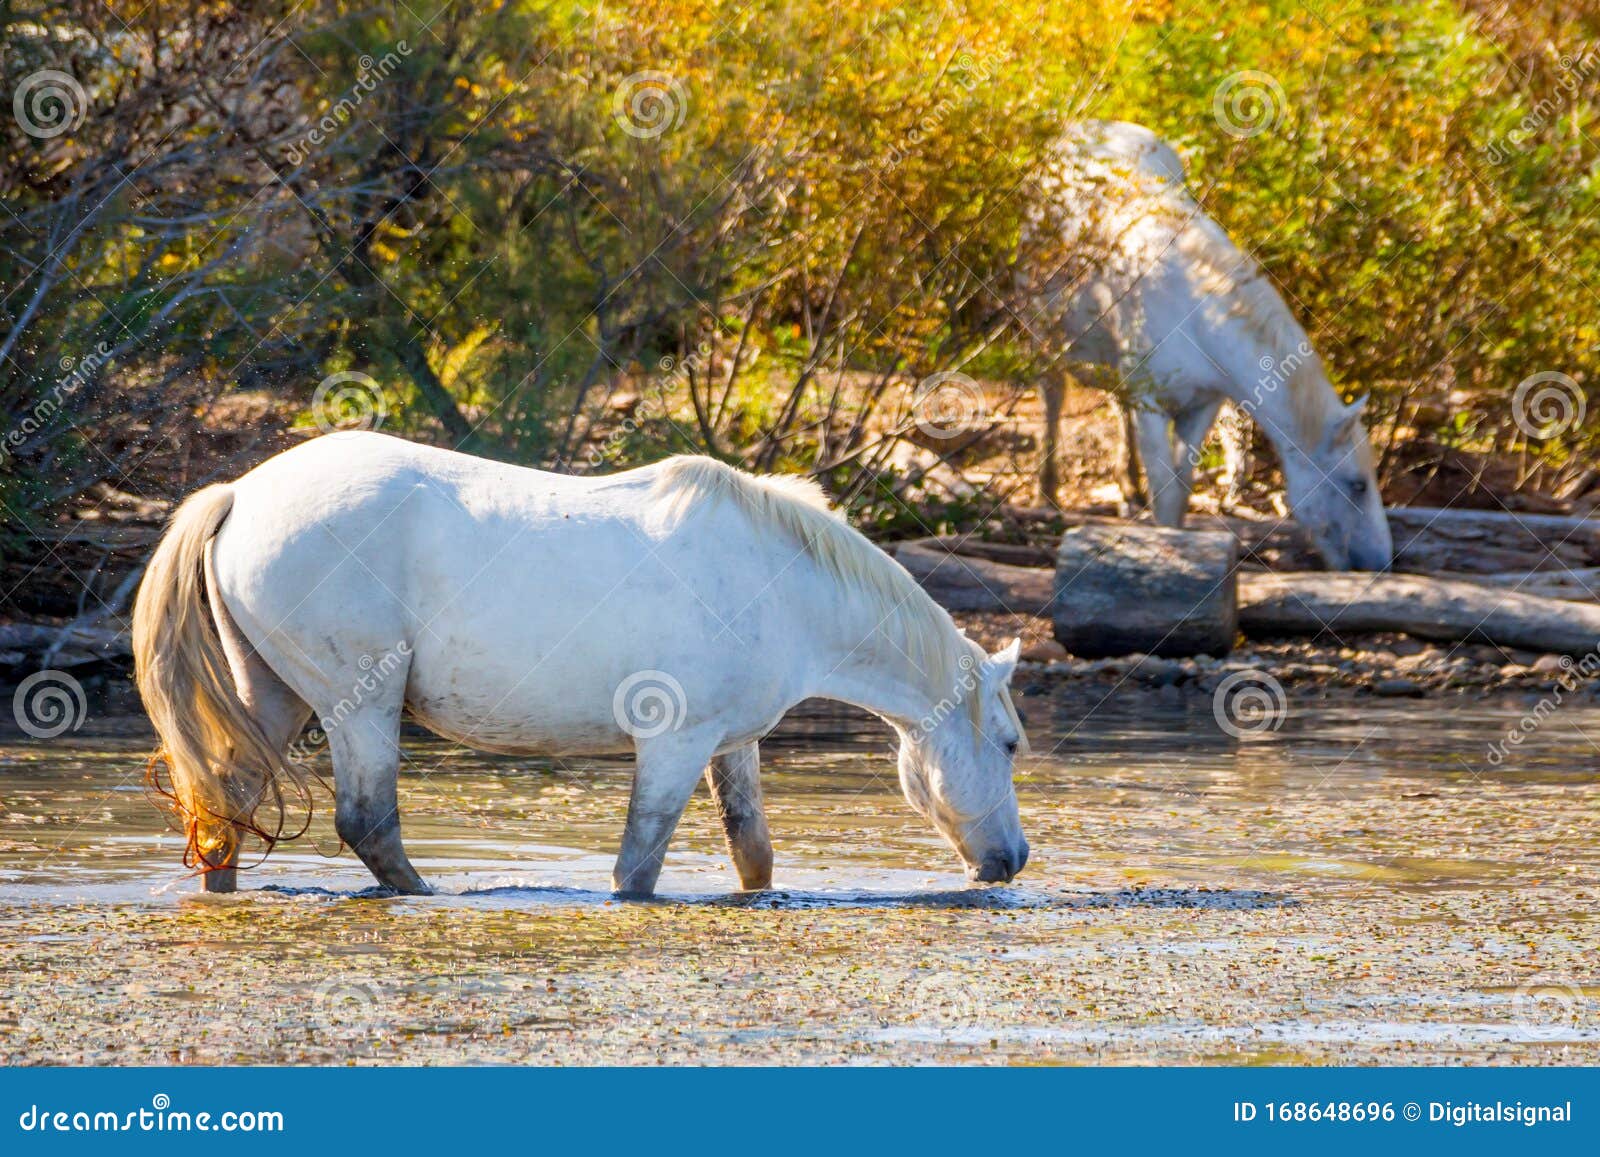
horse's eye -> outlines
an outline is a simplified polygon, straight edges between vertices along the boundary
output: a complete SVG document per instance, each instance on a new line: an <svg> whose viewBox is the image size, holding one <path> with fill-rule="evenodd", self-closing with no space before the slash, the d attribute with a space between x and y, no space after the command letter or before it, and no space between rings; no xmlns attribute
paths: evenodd
<svg viewBox="0 0 1600 1157"><path fill-rule="evenodd" d="M1356 497L1362 497L1366 494L1368 486L1367 482L1362 479L1357 479L1350 483L1350 491Z"/></svg>
<svg viewBox="0 0 1600 1157"><path fill-rule="evenodd" d="M1006 743L1005 748L1008 754L1012 756L1016 755L1019 749L1019 741L1014 740Z"/></svg>

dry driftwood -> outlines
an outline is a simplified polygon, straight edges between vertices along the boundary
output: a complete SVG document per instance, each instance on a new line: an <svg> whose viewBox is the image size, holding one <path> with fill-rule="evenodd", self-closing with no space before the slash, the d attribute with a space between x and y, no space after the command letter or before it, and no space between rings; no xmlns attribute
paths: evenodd
<svg viewBox="0 0 1600 1157"><path fill-rule="evenodd" d="M1480 510L1459 508L1405 507L1391 507L1386 510L1392 525L1397 523L1407 528L1435 527L1468 530L1482 530L1502 535L1507 529L1518 530L1537 537L1552 537L1558 540L1565 536L1580 534L1590 538L1600 536L1600 519L1578 516L1531 513L1503 510Z"/></svg>
<svg viewBox="0 0 1600 1157"><path fill-rule="evenodd" d="M1054 572L1044 567L1011 565L965 554L955 554L934 539L899 544L894 551L895 557L917 580L941 606L953 611L979 611L1037 615L1047 613L1054 593Z"/></svg>
<svg viewBox="0 0 1600 1157"><path fill-rule="evenodd" d="M1062 537L1055 572L1055 598L1050 611L1056 639L1072 654L1090 659L1139 652L1169 657L1227 654L1237 634L1237 541L1230 533L1175 530L1146 524L1126 523L1118 525L1087 525L1069 529Z"/></svg>
<svg viewBox="0 0 1600 1157"><path fill-rule="evenodd" d="M1443 574L1434 577L1450 579L1459 579L1497 588L1509 588L1521 594L1582 602L1600 601L1600 567L1540 571L1518 571L1485 575Z"/></svg>
<svg viewBox="0 0 1600 1157"><path fill-rule="evenodd" d="M146 567L141 563L124 577L108 599L98 607L63 625L17 623L0 625L0 665L59 669L102 661L127 659L132 656L130 628L121 617Z"/></svg>
<svg viewBox="0 0 1600 1157"><path fill-rule="evenodd" d="M0 626L0 663L14 667L26 666L61 669L99 661L125 659L131 656L130 636L126 627L114 621L95 624L76 623L60 626L33 624L12 624Z"/></svg>
<svg viewBox="0 0 1600 1157"><path fill-rule="evenodd" d="M1469 582L1412 575L1315 572L1242 576L1239 586L1239 626L1251 636L1316 635L1326 632L1335 636L1397 631L1431 641L1475 641L1531 650L1581 656L1600 648L1600 607L1543 598Z"/></svg>
<svg viewBox="0 0 1600 1157"><path fill-rule="evenodd" d="M1239 572L1237 579L1240 629L1252 636L1394 632L1437 641L1486 641L1504 646L1581 655L1600 646L1600 605L1588 606L1577 600L1590 598L1583 584L1600 591L1600 567L1581 570L1466 576L1445 576ZM975 549L1022 558L1029 548L977 546L950 537L900 544L895 555L940 604L952 610L1054 615L1056 576L1051 570L1037 566L1019 566L954 552ZM1075 606L1108 622L1123 620L1145 600L1138 588L1100 581L1098 598L1090 601L1087 588L1074 585ZM1127 652L1150 648L1121 642ZM1103 642L1095 653L1107 653ZM1093 523L1100 527L1127 524Z"/></svg>

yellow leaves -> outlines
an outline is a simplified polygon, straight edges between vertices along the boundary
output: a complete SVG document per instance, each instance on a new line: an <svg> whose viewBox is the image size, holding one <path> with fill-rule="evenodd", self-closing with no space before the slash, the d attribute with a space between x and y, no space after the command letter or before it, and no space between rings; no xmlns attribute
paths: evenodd
<svg viewBox="0 0 1600 1157"><path fill-rule="evenodd" d="M437 371L441 381L448 388L454 389L465 367L472 357L495 332L498 327L492 323L485 323L471 330L463 340L448 348L440 362Z"/></svg>

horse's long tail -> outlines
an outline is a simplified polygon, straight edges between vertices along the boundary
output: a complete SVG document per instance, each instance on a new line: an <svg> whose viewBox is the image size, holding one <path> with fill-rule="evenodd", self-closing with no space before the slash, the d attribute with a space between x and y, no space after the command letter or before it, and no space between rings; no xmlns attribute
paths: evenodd
<svg viewBox="0 0 1600 1157"><path fill-rule="evenodd" d="M179 507L149 564L138 593L133 615L132 640L138 690L163 745L151 759L148 775L152 786L169 797L188 838L184 864L204 871L233 866L243 834L254 834L270 845L282 832L266 833L256 824L256 810L270 797L283 812L282 784L302 782L279 751L275 751L241 700L205 593L206 548L232 509L234 494L230 485L213 485L194 494ZM160 784L159 768L163 762L170 771L171 791Z"/></svg>

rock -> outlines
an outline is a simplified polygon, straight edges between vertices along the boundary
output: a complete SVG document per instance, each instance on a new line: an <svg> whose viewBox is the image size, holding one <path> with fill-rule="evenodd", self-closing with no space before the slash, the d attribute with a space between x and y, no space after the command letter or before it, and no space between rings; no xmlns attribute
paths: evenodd
<svg viewBox="0 0 1600 1157"><path fill-rule="evenodd" d="M1416 681L1408 678L1386 678L1374 683L1372 689L1375 694L1382 697L1421 697L1424 693L1424 687Z"/></svg>
<svg viewBox="0 0 1600 1157"><path fill-rule="evenodd" d="M1532 670L1537 673L1546 674L1557 674L1565 672L1571 668L1571 660L1564 656L1553 654L1546 654L1539 657L1532 665Z"/></svg>
<svg viewBox="0 0 1600 1157"><path fill-rule="evenodd" d="M1061 644L1053 640L1039 640L1024 647L1021 652L1021 659L1032 662L1042 662L1046 663L1062 661L1068 659L1068 652Z"/></svg>
<svg viewBox="0 0 1600 1157"><path fill-rule="evenodd" d="M1182 680L1186 674L1178 661L1157 656L1145 656L1130 670L1130 676L1142 682L1158 688L1170 686Z"/></svg>

